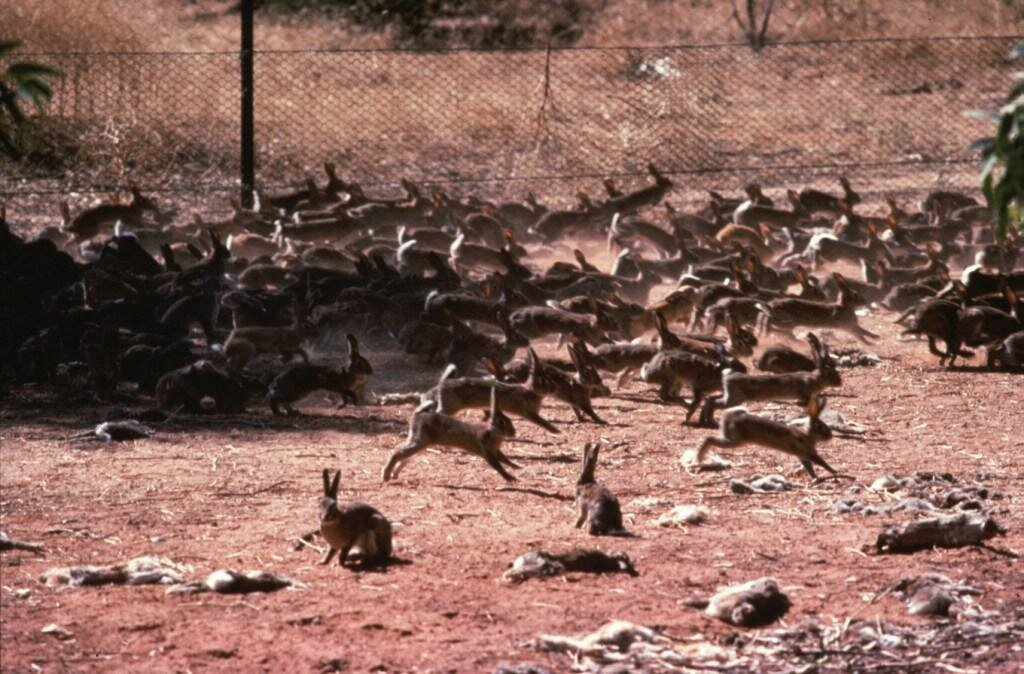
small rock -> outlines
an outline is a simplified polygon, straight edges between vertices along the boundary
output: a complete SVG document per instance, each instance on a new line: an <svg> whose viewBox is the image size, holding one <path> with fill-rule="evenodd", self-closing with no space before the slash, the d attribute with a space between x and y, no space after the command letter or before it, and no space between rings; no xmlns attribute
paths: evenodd
<svg viewBox="0 0 1024 674"><path fill-rule="evenodd" d="M68 640L73 638L75 634L56 624L52 623L45 626L41 629L41 633L53 636L60 640Z"/></svg>
<svg viewBox="0 0 1024 674"><path fill-rule="evenodd" d="M318 674L332 674L345 671L349 668L349 664L347 660L340 657L328 659L317 662Z"/></svg>

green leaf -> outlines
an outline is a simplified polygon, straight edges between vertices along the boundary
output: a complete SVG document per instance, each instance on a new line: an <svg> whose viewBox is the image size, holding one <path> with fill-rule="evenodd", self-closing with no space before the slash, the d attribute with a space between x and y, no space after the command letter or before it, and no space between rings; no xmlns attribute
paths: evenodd
<svg viewBox="0 0 1024 674"><path fill-rule="evenodd" d="M58 77L64 76L61 70L48 65L30 62L19 62L10 65L7 70L8 75L16 79L33 78Z"/></svg>
<svg viewBox="0 0 1024 674"><path fill-rule="evenodd" d="M1006 99L1008 102L1013 101L1019 97L1024 96L1024 80L1012 87Z"/></svg>
<svg viewBox="0 0 1024 674"><path fill-rule="evenodd" d="M993 179L991 173L982 179L982 191L987 204L990 208L994 207L994 200Z"/></svg>
<svg viewBox="0 0 1024 674"><path fill-rule="evenodd" d="M31 80L22 84L22 90L27 93L33 103L41 112L47 102L52 99L53 93L52 89L46 82L39 80Z"/></svg>
<svg viewBox="0 0 1024 674"><path fill-rule="evenodd" d="M18 48L21 44L21 40L14 40L0 39L0 56L2 56L13 51Z"/></svg>
<svg viewBox="0 0 1024 674"><path fill-rule="evenodd" d="M12 95L13 96L7 96L0 100L12 119L15 125L20 125L25 121L25 117L19 106L16 96Z"/></svg>
<svg viewBox="0 0 1024 674"><path fill-rule="evenodd" d="M1000 160L998 156L993 154L986 159L981 165L980 178L981 182L991 181L992 172L999 163Z"/></svg>
<svg viewBox="0 0 1024 674"><path fill-rule="evenodd" d="M993 137L986 137L975 140L965 148L965 152L979 152L984 156L990 154L994 148L995 140Z"/></svg>

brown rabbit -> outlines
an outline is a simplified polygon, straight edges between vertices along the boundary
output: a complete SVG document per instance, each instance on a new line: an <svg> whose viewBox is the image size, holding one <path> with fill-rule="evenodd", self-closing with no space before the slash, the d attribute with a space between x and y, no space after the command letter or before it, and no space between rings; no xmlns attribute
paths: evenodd
<svg viewBox="0 0 1024 674"><path fill-rule="evenodd" d="M757 401L781 399L795 399L805 404L826 387L841 386L841 378L834 361L827 349L813 333L808 333L807 338L810 344L816 367L814 372L800 372L780 374L751 374L735 372L727 372L723 374L722 386L724 394L721 405L726 408L733 407L748 401Z"/></svg>
<svg viewBox="0 0 1024 674"><path fill-rule="evenodd" d="M497 406L497 396L493 387L490 396L490 425L486 427L475 426L449 416L441 410L440 394L436 403L436 411L421 408L415 412L410 420L409 436L405 443L393 453L383 471L382 476L384 483L397 476L409 459L431 446L441 446L458 448L482 458L507 481L515 481L515 477L506 470L505 465L514 468L520 467L501 452L501 445L506 438L515 437L515 430L510 421ZM444 381L453 369L450 365L446 370L438 387L439 392L442 388Z"/></svg>
<svg viewBox="0 0 1024 674"><path fill-rule="evenodd" d="M824 468L834 476L840 475L818 453L815 446L818 441L832 438L832 430L818 418L826 405L824 396L818 396L811 400L809 407L809 427L806 433L784 423L749 413L745 408L739 407L726 410L721 419L719 436L706 438L696 453L695 463L698 467L702 465L707 450L712 446L723 448L734 448L749 444L757 444L781 451L797 458L808 473L815 479L814 465Z"/></svg>
<svg viewBox="0 0 1024 674"><path fill-rule="evenodd" d="M319 390L325 390L340 394L343 400L342 406L348 403L357 404L366 377L374 372L369 362L359 354L358 343L355 337L349 333L347 337L349 345L349 365L339 371L327 366L311 364L298 364L290 367L276 377L270 385L268 395L268 400L274 415L281 415L280 409L282 405L286 413L290 415L298 414L290 405Z"/></svg>
<svg viewBox="0 0 1024 674"><path fill-rule="evenodd" d="M323 473L324 494L320 502L320 531L329 547L319 563L325 565L330 562L335 553L339 552L338 563L343 567L352 548L359 548L362 554L362 564L367 565L384 565L391 557L393 548L391 524L379 511L364 503L339 504L337 495L340 478L340 470L335 473L333 480L329 480L329 472L324 468Z"/></svg>
<svg viewBox="0 0 1024 674"><path fill-rule="evenodd" d="M620 505L616 496L605 486L597 482L594 476L600 444L595 443L587 443L584 448L581 470L577 482L575 504L580 513L575 525L579 529L586 521L588 525L588 533L595 536L608 535L618 536L629 535L623 525Z"/></svg>
<svg viewBox="0 0 1024 674"><path fill-rule="evenodd" d="M781 345L775 345L765 350L754 362L756 368L761 371L779 374L801 372L813 372L817 367L815 360L798 352L787 346Z"/></svg>
<svg viewBox="0 0 1024 674"><path fill-rule="evenodd" d="M848 180L844 175L838 178L844 193L841 197L829 193L810 188L806 188L800 191L799 200L804 209L811 213L817 213L822 212L836 214L841 213L840 202L844 201L851 206L861 202L861 197L852 189Z"/></svg>
<svg viewBox="0 0 1024 674"><path fill-rule="evenodd" d="M188 366L167 372L156 383L155 394L157 405L161 410L172 412L201 413L207 410L206 400L211 401L215 410L219 413L236 413L244 411L247 394L244 387L231 375L218 369L210 361L200 360Z"/></svg>
<svg viewBox="0 0 1024 674"><path fill-rule="evenodd" d="M769 301L761 308L765 315L764 329L767 333L769 328L789 334L793 328L802 326L843 330L849 332L863 342L870 343L869 339L880 339L879 335L871 332L859 325L855 309L862 300L858 294L850 288L844 277L838 273L834 273L833 277L838 287L839 293L836 303L817 302L792 298L782 298Z"/></svg>
<svg viewBox="0 0 1024 674"><path fill-rule="evenodd" d="M534 390L541 395L551 396L568 404L575 414L577 421L585 421L585 415L598 424L608 424L593 409L591 398L591 386L552 365L543 362L530 347L528 360L537 364L533 376ZM580 356L573 345L569 345L569 352L578 372L586 372L591 376L595 376L600 383L599 374L580 360ZM486 357L483 362L487 370L500 380L506 381L504 368L496 361ZM597 385L603 387L603 383Z"/></svg>
<svg viewBox="0 0 1024 674"><path fill-rule="evenodd" d="M541 416L540 411L544 397L535 387L536 359L528 352L527 356L529 371L526 383L522 385L502 383L489 379L470 377L448 379L444 376L439 384L423 394L421 408L433 408L435 412L443 410L447 413L454 414L464 409L482 409L488 407L492 394L496 392L499 408L503 411L526 419L552 433L559 433L558 428ZM455 368L450 365L446 373Z"/></svg>
<svg viewBox="0 0 1024 674"><path fill-rule="evenodd" d="M159 211L155 201L141 194L134 182L128 182L131 199L128 204L114 203L104 203L82 211L72 219L67 202L61 202L61 211L64 223L64 230L80 240L87 240L106 230L112 230L118 221L132 228L141 227L143 214L148 210L158 215Z"/></svg>
<svg viewBox="0 0 1024 674"><path fill-rule="evenodd" d="M232 367L241 367L257 353L279 353L285 361L297 353L307 365L310 359L302 346L304 341L315 336L315 328L307 321L302 303L295 301L295 317L292 325L287 327L265 326L235 326L224 343L224 351Z"/></svg>

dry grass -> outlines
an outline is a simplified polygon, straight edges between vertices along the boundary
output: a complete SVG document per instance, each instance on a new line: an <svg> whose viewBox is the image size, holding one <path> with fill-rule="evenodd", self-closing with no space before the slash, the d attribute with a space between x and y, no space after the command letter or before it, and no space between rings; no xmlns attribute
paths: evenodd
<svg viewBox="0 0 1024 674"><path fill-rule="evenodd" d="M30 52L113 50L140 50L146 48L150 36L156 29L155 14L147 14L147 22L133 22L128 17L137 15L136 3L131 0L19 0L0 4L0 26L4 26L5 36L21 39L24 44L22 50Z"/></svg>
<svg viewBox="0 0 1024 674"><path fill-rule="evenodd" d="M1022 33L1024 21L1000 0L903 0L896 2L881 0L782 0L778 2L769 27L769 38L789 40L853 38L875 36L894 37L1012 35ZM740 40L740 34L731 15L732 8L728 0L612 0L584 42L595 45L712 43Z"/></svg>
<svg viewBox="0 0 1024 674"><path fill-rule="evenodd" d="M121 50L171 51L217 51L234 49L238 39L238 15L227 10L235 3L224 0L20 0L0 4L0 26L15 26L14 32L33 51L98 51ZM1018 35L1024 32L1024 18L999 0L903 0L898 3L879 0L783 0L777 3L769 34L774 39L828 39L872 36L909 37L940 35ZM589 46L640 44L714 43L739 39L728 0L605 0L593 25L579 44ZM267 50L297 49L381 48L389 46L388 34L369 32L311 12L292 17L263 13L257 19L257 43Z"/></svg>
<svg viewBox="0 0 1024 674"><path fill-rule="evenodd" d="M552 100L543 126L536 124L543 97L544 52L509 54L454 53L446 55L357 53L261 54L257 60L257 122L261 181L292 181L330 158L349 176L368 181L468 179L483 176L585 175L640 170L648 159L665 168L748 167L748 175L768 184L784 178L776 166L957 156L967 142L984 131L959 115L1005 90L1005 76L991 71L996 58L971 51L953 55L946 47L828 46L773 49L754 57L747 49L588 51L555 53L552 72ZM113 57L100 54L49 57L69 74L59 83L50 113L72 125L38 167L0 167L0 190L43 175L61 181L45 187L122 184L128 176L152 186L231 184L236 156L238 91L236 46L238 17L228 0L24 0L0 4L0 25L15 25L31 51L221 51L217 54ZM907 0L899 4L872 0L779 0L771 34L786 39L868 36L1021 34L1024 24L998 1ZM608 0L583 45L697 43L737 40L729 0ZM385 47L388 36L357 31L313 15L288 18L260 14L256 42L265 50ZM475 185L493 196L519 196L528 191L570 202L573 186L541 180ZM938 186L974 185L974 166L907 167ZM636 75L639 64L666 56L679 74L675 79ZM734 179L714 174L686 179L695 190ZM936 93L914 97L885 91L936 86Z"/></svg>

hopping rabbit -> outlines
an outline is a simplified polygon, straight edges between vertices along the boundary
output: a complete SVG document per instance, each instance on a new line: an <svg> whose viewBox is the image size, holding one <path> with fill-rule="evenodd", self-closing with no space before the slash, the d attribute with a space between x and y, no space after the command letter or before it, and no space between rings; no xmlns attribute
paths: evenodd
<svg viewBox="0 0 1024 674"><path fill-rule="evenodd" d="M711 446L723 448L737 448L751 443L771 448L796 457L812 478L817 478L814 469L815 465L822 467L834 476L840 476L817 452L815 443L832 437L832 431L819 417L825 406L825 397L820 395L811 400L809 407L809 426L806 433L784 423L749 413L745 408L739 407L726 410L721 419L719 435L705 438L697 452L693 463L699 468L702 464L706 453Z"/></svg>

